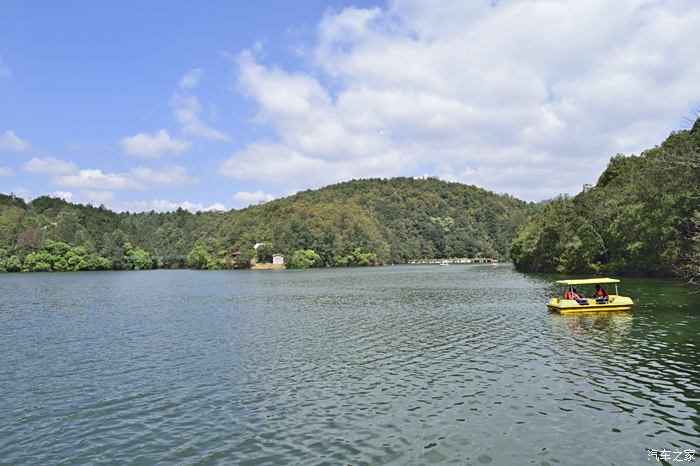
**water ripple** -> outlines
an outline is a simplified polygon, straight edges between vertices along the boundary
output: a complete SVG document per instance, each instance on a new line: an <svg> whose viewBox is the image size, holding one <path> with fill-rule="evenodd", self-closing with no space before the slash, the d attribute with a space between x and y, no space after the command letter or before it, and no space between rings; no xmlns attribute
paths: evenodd
<svg viewBox="0 0 700 466"><path fill-rule="evenodd" d="M548 314L543 303L553 290L551 278L520 275L507 266L423 267L273 272L210 272L170 271L2 276L0 311L0 394L0 464L9 464L436 464L625 464L646 462L646 448L699 448L700 377L697 370L697 349L700 344L700 309L697 298L678 293L674 284L629 279L630 292L642 303L633 313L566 316Z"/></svg>

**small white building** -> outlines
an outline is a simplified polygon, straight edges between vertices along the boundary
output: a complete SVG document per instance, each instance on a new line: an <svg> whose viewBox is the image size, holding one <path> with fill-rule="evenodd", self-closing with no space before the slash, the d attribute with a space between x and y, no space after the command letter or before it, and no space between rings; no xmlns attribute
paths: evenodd
<svg viewBox="0 0 700 466"><path fill-rule="evenodd" d="M272 261L273 265L283 265L284 263L284 256L281 254L277 253L272 255Z"/></svg>

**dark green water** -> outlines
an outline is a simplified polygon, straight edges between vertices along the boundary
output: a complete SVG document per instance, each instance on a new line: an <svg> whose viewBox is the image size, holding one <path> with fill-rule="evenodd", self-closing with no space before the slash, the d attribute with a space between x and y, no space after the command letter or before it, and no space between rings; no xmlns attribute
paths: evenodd
<svg viewBox="0 0 700 466"><path fill-rule="evenodd" d="M677 282L637 279L624 280L622 289L639 303L632 313L564 316L549 314L545 307L555 277L519 275L509 266L473 266L418 266L300 271L220 272L170 271L0 275L0 464L370 464L619 465L652 464L645 449L700 450L700 295L689 296Z"/></svg>

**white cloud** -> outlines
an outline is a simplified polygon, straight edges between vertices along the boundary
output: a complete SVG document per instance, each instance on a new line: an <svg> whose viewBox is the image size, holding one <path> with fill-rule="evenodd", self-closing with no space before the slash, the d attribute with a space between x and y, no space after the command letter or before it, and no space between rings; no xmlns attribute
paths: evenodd
<svg viewBox="0 0 700 466"><path fill-rule="evenodd" d="M80 190L80 197L86 201L91 204L99 203L103 203L114 199L114 193L110 191L94 190Z"/></svg>
<svg viewBox="0 0 700 466"><path fill-rule="evenodd" d="M153 134L141 133L128 137L123 138L120 142L125 153L145 158L156 158L167 152L178 154L185 152L191 148L191 143L183 139L172 138L166 130L162 129Z"/></svg>
<svg viewBox="0 0 700 466"><path fill-rule="evenodd" d="M197 98L197 97L183 93L176 93L171 100L171 104L173 107L173 114L175 118L182 126L182 131L186 134L211 140L218 140L222 141L229 140L229 135L208 126L200 119L199 115L202 111L202 107Z"/></svg>
<svg viewBox="0 0 700 466"><path fill-rule="evenodd" d="M185 167L175 166L156 170L144 167L132 168L128 173L106 173L99 169L81 169L77 173L53 177L53 183L60 187L87 190L144 190L159 187L173 187L191 185L196 183L198 179L188 176Z"/></svg>
<svg viewBox="0 0 700 466"><path fill-rule="evenodd" d="M19 137L11 130L7 130L0 134L0 151L6 151L23 152L28 150L32 146L28 141L23 139Z"/></svg>
<svg viewBox="0 0 700 466"><path fill-rule="evenodd" d="M12 169L8 167L4 167L0 166L0 178L5 177L11 177L14 173Z"/></svg>
<svg viewBox="0 0 700 466"><path fill-rule="evenodd" d="M191 70L182 77L180 81L180 87L184 89L189 89L198 86L200 80L203 73L203 70L200 68L196 68Z"/></svg>
<svg viewBox="0 0 700 466"><path fill-rule="evenodd" d="M103 203L114 199L114 195L111 191L89 190L81 190L78 195L69 191L59 191L61 190L53 192L53 197L59 198L69 202L88 204L92 205L99 204L103 204Z"/></svg>
<svg viewBox="0 0 700 466"><path fill-rule="evenodd" d="M108 173L104 173L99 169L82 169L75 174L56 176L53 180L57 186L68 188L83 189L144 189L141 183L134 177L128 174Z"/></svg>
<svg viewBox="0 0 700 466"><path fill-rule="evenodd" d="M239 179L265 179L277 176L281 178L296 178L313 175L313 174L326 169L326 162L304 156L282 144L264 143L256 143L248 146L233 157L223 162L221 166L221 174ZM267 179L271 182L284 181L281 179Z"/></svg>
<svg viewBox="0 0 700 466"><path fill-rule="evenodd" d="M183 133L193 136L211 140L225 141L230 139L228 135L205 124L200 117L202 107L197 97L188 92L197 86L203 73L202 68L197 68L190 71L181 78L180 83L180 89L175 93L171 99L171 105L173 108L173 115L177 121L181 124Z"/></svg>
<svg viewBox="0 0 700 466"><path fill-rule="evenodd" d="M388 176L400 175L406 168L406 162L398 152L390 152L381 157L369 157L341 160L327 160L320 157L309 157L282 144L260 142L251 144L220 164L220 173L233 178L245 180L258 180L287 187L291 190L321 186L329 183L338 182L365 175L370 176L375 173L382 173Z"/></svg>
<svg viewBox="0 0 700 466"><path fill-rule="evenodd" d="M27 201L31 200L30 191L27 189L21 186L17 186L3 192L4 194L11 195L22 198Z"/></svg>
<svg viewBox="0 0 700 466"><path fill-rule="evenodd" d="M221 212L226 210L224 204L220 203L215 203L209 206L205 207L201 204L197 203L191 203L187 201L181 203L182 208L193 212L202 211L217 211Z"/></svg>
<svg viewBox="0 0 700 466"><path fill-rule="evenodd" d="M10 78L12 75L11 71L7 67L3 65L3 61L1 56L0 59L0 78Z"/></svg>
<svg viewBox="0 0 700 466"><path fill-rule="evenodd" d="M67 202L71 202L71 201L74 196L75 195L71 192L65 191L55 191L53 195L53 197L57 198L62 199Z"/></svg>
<svg viewBox="0 0 700 466"><path fill-rule="evenodd" d="M181 166L174 166L156 170L145 167L138 167L130 169L130 176L147 186L183 186L195 184L198 180L189 176L186 169Z"/></svg>
<svg viewBox="0 0 700 466"><path fill-rule="evenodd" d="M564 2L441 2L439 9L429 0L395 0L385 8L349 8L327 14L319 24L313 57L316 68L304 74L261 64L253 51L244 51L237 56L238 87L259 106L255 121L275 131L277 142L256 141L221 164L221 173L237 178L263 180L288 187L300 182L296 176L310 175L313 183L326 183L345 178L428 172L533 199L547 198L562 191L576 192L583 183L594 182L612 154L637 152L659 143L700 100L700 60L696 60L700 44L700 3L690 0L667 2L624 0L611 9L608 2L583 0Z"/></svg>
<svg viewBox="0 0 700 466"><path fill-rule="evenodd" d="M215 203L209 206L204 206L203 204L186 201L179 203L161 199L155 199L146 201L127 201L115 203L112 207L117 211L130 211L134 212L155 211L172 211L181 208L191 212L224 211L226 210L224 205L220 203Z"/></svg>
<svg viewBox="0 0 700 466"><path fill-rule="evenodd" d="M28 172L35 173L61 174L72 173L76 171L77 169L76 165L71 162L62 160L52 157L34 157L23 165L23 169Z"/></svg>
<svg viewBox="0 0 700 466"><path fill-rule="evenodd" d="M234 194L233 198L237 201L244 205L254 204L267 202L272 200L275 198L272 194L266 193L260 189L256 191L241 191Z"/></svg>

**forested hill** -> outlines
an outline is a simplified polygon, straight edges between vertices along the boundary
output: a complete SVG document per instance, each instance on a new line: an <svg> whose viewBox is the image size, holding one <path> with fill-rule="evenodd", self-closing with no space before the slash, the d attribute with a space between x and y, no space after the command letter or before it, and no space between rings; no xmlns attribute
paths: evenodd
<svg viewBox="0 0 700 466"><path fill-rule="evenodd" d="M526 221L520 229L511 252L511 256L517 268L524 271L555 271L565 273L617 273L639 275L682 275L697 282L700 272L700 129L699 118L691 130L672 133L661 145L636 156L614 156L594 187L589 187L573 198L561 197L549 203L538 213Z"/></svg>
<svg viewBox="0 0 700 466"><path fill-rule="evenodd" d="M258 251L261 261L270 260L271 252L281 252L289 259L298 257L297 266L356 265L375 263L405 262L411 259L474 256L506 257L517 228L536 207L509 196L495 194L476 187L432 179L395 178L358 180L338 184L239 210L193 214L183 210L166 213L115 213L104 208L72 204L61 200L44 196L27 203L16 197L0 196L0 270L76 270L149 268L153 266L188 266L200 268L219 268L231 266L232 253L240 250L239 265L244 266L254 257L253 244L266 243ZM160 257L160 262L150 260L152 256Z"/></svg>

